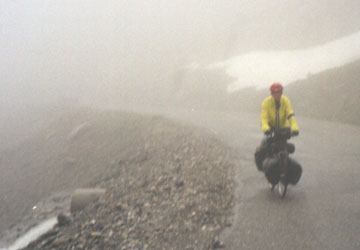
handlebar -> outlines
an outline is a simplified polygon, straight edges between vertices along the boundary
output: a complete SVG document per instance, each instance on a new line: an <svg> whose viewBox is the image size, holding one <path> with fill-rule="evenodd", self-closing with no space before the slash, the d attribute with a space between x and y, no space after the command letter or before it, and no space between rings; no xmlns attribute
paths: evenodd
<svg viewBox="0 0 360 250"><path fill-rule="evenodd" d="M265 136L269 137L273 137L285 139L290 139L290 137L294 137L299 135L299 131L291 131L290 127L287 127L283 128L273 129L265 131Z"/></svg>
<svg viewBox="0 0 360 250"><path fill-rule="evenodd" d="M299 135L299 131L291 131L291 137L294 137Z"/></svg>

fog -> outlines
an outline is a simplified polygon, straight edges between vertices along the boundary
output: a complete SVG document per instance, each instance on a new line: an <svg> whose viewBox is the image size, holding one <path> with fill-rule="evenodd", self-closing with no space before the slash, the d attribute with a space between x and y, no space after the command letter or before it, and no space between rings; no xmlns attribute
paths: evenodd
<svg viewBox="0 0 360 250"><path fill-rule="evenodd" d="M239 79L244 75L238 68L249 67L259 78L253 79L252 75L246 77L246 84L250 84L249 77L255 81L256 86L262 86L274 80L288 82L310 72L316 72L349 60L353 50L359 52L360 2L355 0L287 1L283 0L273 1L260 0L254 1L219 1L181 0L167 1L156 0L142 1L81 1L1 0L0 5L0 45L1 105L3 109L18 104L57 102L63 100L73 100L86 103L112 99L127 101L152 102L159 100L159 96L168 96L164 100L171 98L174 88L170 87L177 83L177 71L182 68L197 65L222 65L223 73ZM245 81L234 83L218 83L231 90L235 90ZM356 39L349 45L340 41L350 41L351 37ZM269 74L269 64L271 72L279 72L274 75ZM277 65L273 60L280 61ZM284 69L288 64L290 69ZM339 49L331 50L334 46Z"/></svg>
<svg viewBox="0 0 360 250"><path fill-rule="evenodd" d="M89 182L84 179L103 167L121 164L122 158L142 164L134 158L146 156L157 142L146 143L159 134L159 139L165 138L167 128L162 131L162 126L151 128L159 119L153 119L146 127L151 136L137 130L142 122L119 120L96 114L93 128L91 114L75 108L80 113L56 112L79 106L95 106L158 113L183 121L193 119L217 136L227 136L224 142L241 150L237 155L246 154L254 149L255 136L262 136L254 115L246 115L244 119L228 114L260 109L260 100L252 88L248 92L230 93L249 86L261 89L276 80L286 84L333 67L341 66L360 57L360 0L352 0L176 0L0 0L0 145L2 174L0 182L3 195L0 199L2 220L9 221L33 206L33 202L60 187L71 189L70 183L82 186ZM321 98L321 105L311 106L315 113L324 113L323 117L360 124L358 111L359 89L348 88L354 95L340 93L329 103ZM359 130L345 128L343 135L339 127L334 134L345 136L336 146L346 146L346 151L331 149L324 159L348 153L353 156L357 145L350 145L353 140L346 140ZM331 125L323 127L298 119L307 135L303 137L311 144L315 134L325 136ZM300 117L315 98L312 96L295 109ZM315 159L314 150L308 150L310 154L301 156L308 159ZM316 106L327 105L326 112L317 112ZM14 224L0 223L0 230ZM330 141L316 140L323 145L331 145ZM107 178L105 170L96 180ZM70 176L73 170L80 172L79 176ZM359 77L355 75L350 79L356 84ZM53 178L44 177L55 169ZM114 133L120 137L110 144ZM349 167L356 161L356 157L347 163ZM18 206L12 200L11 196L19 200ZM320 151L326 152L328 148L319 146ZM314 176L322 176L322 172L314 172ZM329 166L324 160L321 169ZM64 180L64 186L60 183L51 180ZM81 138L84 131L90 136ZM138 134L140 139L133 138L132 134ZM107 153L108 149L114 153L114 157ZM176 135L181 129L171 138L184 138ZM321 89L313 95L323 94ZM114 125L114 130L105 127ZM335 92L330 87L327 92ZM341 184L335 187L348 187ZM153 164L161 167L165 164ZM352 117L346 120L343 116Z"/></svg>

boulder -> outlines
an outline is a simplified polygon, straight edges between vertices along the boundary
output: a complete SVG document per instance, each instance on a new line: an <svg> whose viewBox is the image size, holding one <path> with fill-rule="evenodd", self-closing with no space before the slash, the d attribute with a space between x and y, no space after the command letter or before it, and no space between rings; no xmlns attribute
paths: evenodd
<svg viewBox="0 0 360 250"><path fill-rule="evenodd" d="M87 189L76 189L72 195L71 199L70 210L71 214L73 214L84 209L89 203L96 201L99 197L105 193L105 189L95 188L91 188Z"/></svg>

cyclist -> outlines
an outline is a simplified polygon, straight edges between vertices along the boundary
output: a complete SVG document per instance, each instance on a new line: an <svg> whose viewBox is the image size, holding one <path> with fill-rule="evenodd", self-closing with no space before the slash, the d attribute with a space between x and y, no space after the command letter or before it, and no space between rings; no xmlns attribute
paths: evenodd
<svg viewBox="0 0 360 250"><path fill-rule="evenodd" d="M255 154L255 159L256 165L259 171L263 171L262 164L264 160L268 155L269 151L269 144L268 137L273 129L278 128L290 127L292 132L294 136L299 134L299 128L292 109L290 100L285 96L283 94L283 86L279 83L273 83L270 87L271 96L267 97L262 103L261 120L261 128L265 135L265 136L261 143L260 147L257 148Z"/></svg>

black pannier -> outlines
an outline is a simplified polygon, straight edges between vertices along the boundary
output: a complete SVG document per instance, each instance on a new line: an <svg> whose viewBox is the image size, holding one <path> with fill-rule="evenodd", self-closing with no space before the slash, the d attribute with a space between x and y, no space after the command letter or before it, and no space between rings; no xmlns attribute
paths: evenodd
<svg viewBox="0 0 360 250"><path fill-rule="evenodd" d="M264 159L262 166L266 177L269 182L274 185L278 183L280 179L280 171L279 158L275 156L273 157L268 157ZM295 160L289 157L288 174L288 183L293 185L297 184L301 177L302 173L302 168L300 164Z"/></svg>

